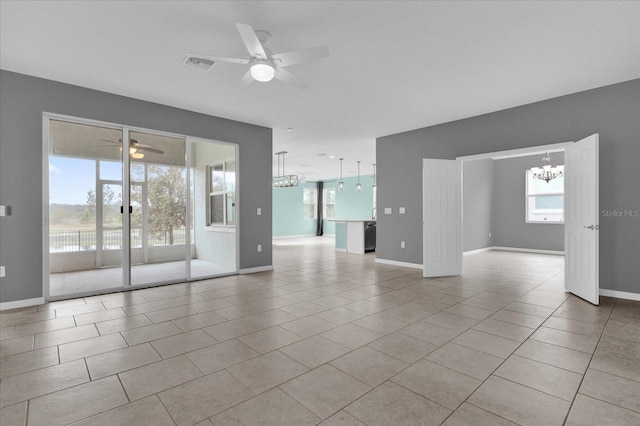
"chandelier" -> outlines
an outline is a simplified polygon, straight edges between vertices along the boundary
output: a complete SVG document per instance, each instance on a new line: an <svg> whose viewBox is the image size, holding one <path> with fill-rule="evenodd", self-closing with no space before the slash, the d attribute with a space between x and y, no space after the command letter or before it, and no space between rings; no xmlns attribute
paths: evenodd
<svg viewBox="0 0 640 426"><path fill-rule="evenodd" d="M298 186L298 175L285 175L285 156L288 151L281 151L276 153L278 157L278 176L272 178L272 189L291 187ZM282 160L282 175L280 175L280 163Z"/></svg>
<svg viewBox="0 0 640 426"><path fill-rule="evenodd" d="M548 151L542 159L545 164L541 167L535 167L531 168L532 175L536 179L544 180L547 183L552 180L559 176L563 176L564 167L563 165L553 166L551 164L551 160Z"/></svg>

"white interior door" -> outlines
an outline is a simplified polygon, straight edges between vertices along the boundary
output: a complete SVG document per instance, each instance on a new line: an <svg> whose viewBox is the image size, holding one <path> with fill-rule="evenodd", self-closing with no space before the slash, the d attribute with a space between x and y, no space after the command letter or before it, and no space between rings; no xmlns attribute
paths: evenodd
<svg viewBox="0 0 640 426"><path fill-rule="evenodd" d="M565 290L594 304L599 305L599 199L599 158L598 154L599 134L594 134L567 147L565 151L565 264Z"/></svg>
<svg viewBox="0 0 640 426"><path fill-rule="evenodd" d="M456 160L423 159L423 277L432 277L460 275L462 270L462 258L461 163Z"/></svg>

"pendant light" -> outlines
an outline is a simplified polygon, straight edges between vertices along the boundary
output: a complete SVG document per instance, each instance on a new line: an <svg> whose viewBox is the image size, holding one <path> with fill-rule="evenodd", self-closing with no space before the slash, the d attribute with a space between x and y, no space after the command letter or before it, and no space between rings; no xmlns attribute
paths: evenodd
<svg viewBox="0 0 640 426"><path fill-rule="evenodd" d="M276 153L278 157L278 176L272 178L272 187L273 189L289 187L298 186L299 179L297 175L286 175L285 168L285 155L288 153L285 151L281 151ZM282 175L280 175L280 160L282 156Z"/></svg>
<svg viewBox="0 0 640 426"><path fill-rule="evenodd" d="M356 190L357 192L361 192L362 190L362 185L360 182L360 165L361 161L357 161L358 165L358 182L356 186Z"/></svg>
<svg viewBox="0 0 640 426"><path fill-rule="evenodd" d="M344 190L343 173L343 158L340 158L340 180L338 184L338 187L340 191L342 191Z"/></svg>

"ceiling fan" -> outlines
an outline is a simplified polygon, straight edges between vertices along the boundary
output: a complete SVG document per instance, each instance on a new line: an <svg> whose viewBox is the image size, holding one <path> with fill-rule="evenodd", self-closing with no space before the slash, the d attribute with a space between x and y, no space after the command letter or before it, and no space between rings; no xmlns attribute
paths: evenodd
<svg viewBox="0 0 640 426"><path fill-rule="evenodd" d="M245 65L251 66L240 82L240 86L246 86L254 80L261 82L268 82L274 78L302 89L309 87L308 83L293 74L285 68L290 66L329 56L328 47L322 46L289 52L274 54L266 46L271 39L271 34L261 30L255 31L250 25L237 23L238 30L250 57L249 59L241 59L215 56L195 53L189 53L184 63L203 67L209 69L217 62Z"/></svg>
<svg viewBox="0 0 640 426"><path fill-rule="evenodd" d="M129 149L129 153L132 157L136 159L140 159L144 158L144 151L162 155L165 152L152 146L148 144L142 143L134 139L130 139ZM121 145L123 139L119 139L117 142L112 140L100 139L102 141L107 142L113 144Z"/></svg>

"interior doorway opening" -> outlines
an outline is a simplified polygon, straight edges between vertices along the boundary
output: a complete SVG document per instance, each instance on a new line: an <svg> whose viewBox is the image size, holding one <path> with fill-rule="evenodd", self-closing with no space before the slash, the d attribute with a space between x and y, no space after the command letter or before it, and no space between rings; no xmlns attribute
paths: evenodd
<svg viewBox="0 0 640 426"><path fill-rule="evenodd" d="M461 157L454 160L423 159L423 277L458 275L462 272L462 240L463 226L462 203L462 165L464 161L483 159L499 159L566 150L564 193L567 200L563 212L565 220L564 237L565 289L595 305L599 304L599 255L598 244L599 214L598 205L599 191L598 178L599 134L594 134L579 141Z"/></svg>

